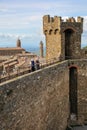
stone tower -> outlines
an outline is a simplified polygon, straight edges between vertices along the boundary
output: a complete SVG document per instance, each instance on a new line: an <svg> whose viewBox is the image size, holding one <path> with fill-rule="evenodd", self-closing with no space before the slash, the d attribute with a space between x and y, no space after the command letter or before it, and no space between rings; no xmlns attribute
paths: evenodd
<svg viewBox="0 0 87 130"><path fill-rule="evenodd" d="M45 15L43 18L43 31L45 35L46 39L46 57L47 61L49 59L53 59L59 57L61 57L63 60L68 59L73 59L80 58L81 46L81 35L83 31L83 18L79 17L78 16L77 21L72 17L73 18L69 18L65 21L61 19L63 18L56 16L53 17L55 18L48 16L50 15Z"/></svg>
<svg viewBox="0 0 87 130"><path fill-rule="evenodd" d="M41 40L40 45L40 57L43 58L43 42Z"/></svg>
<svg viewBox="0 0 87 130"><path fill-rule="evenodd" d="M17 41L17 47L21 47L21 42L19 38Z"/></svg>

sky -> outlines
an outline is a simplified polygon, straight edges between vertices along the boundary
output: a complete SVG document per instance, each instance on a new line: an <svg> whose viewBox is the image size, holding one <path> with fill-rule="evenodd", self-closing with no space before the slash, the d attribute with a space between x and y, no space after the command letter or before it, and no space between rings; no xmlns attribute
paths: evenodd
<svg viewBox="0 0 87 130"><path fill-rule="evenodd" d="M0 47L15 47L17 39L20 38L22 43L22 47L28 50L31 47L39 47L40 40L41 42L42 40L45 46L45 37L43 33L43 16L45 15L49 15L52 17L56 16L67 17L76 17L80 16L84 18L84 22L82 38L82 46L86 46L87 44L87 0L0 0Z"/></svg>

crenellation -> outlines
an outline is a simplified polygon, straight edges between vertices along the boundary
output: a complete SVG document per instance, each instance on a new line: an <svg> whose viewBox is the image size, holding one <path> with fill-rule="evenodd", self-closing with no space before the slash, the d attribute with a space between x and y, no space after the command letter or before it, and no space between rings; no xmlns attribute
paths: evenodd
<svg viewBox="0 0 87 130"><path fill-rule="evenodd" d="M69 17L71 18L67 18L65 21L66 23L68 22L72 22L76 23L74 22L78 23L78 22L83 24L83 18L81 17L77 17L77 19L73 18L75 17ZM63 21L64 23L64 20Z"/></svg>
<svg viewBox="0 0 87 130"><path fill-rule="evenodd" d="M76 22L75 18L72 17L71 21L74 22Z"/></svg>
<svg viewBox="0 0 87 130"><path fill-rule="evenodd" d="M50 17L50 23L54 22L54 18L52 17Z"/></svg>
<svg viewBox="0 0 87 130"><path fill-rule="evenodd" d="M77 22L79 22L83 24L83 18L81 17L77 17Z"/></svg>
<svg viewBox="0 0 87 130"><path fill-rule="evenodd" d="M56 22L61 23L62 21L61 17L55 16L54 17L54 23L58 23Z"/></svg>
<svg viewBox="0 0 87 130"><path fill-rule="evenodd" d="M50 15L47 15L43 16L43 23L46 24L50 22Z"/></svg>
<svg viewBox="0 0 87 130"><path fill-rule="evenodd" d="M46 24L50 23L50 24L54 22L54 23L59 22L63 21L62 20L60 16L58 17L59 16L50 17L50 15L47 15L43 16L43 23Z"/></svg>
<svg viewBox="0 0 87 130"><path fill-rule="evenodd" d="M62 21L64 20L60 17L56 16L53 17L55 18L46 15L45 17L44 15L43 24L43 29L44 33L46 36L46 44L48 49L46 49L46 59L51 59L59 56L57 55L59 54L61 55L63 60L67 58L65 57L76 58L80 58L81 56L81 35L83 31L83 18L79 17L78 16L77 21L72 17L65 20L67 21ZM49 18L49 23L48 21ZM77 43L78 40L78 45ZM51 38L50 36L51 34Z"/></svg>
<svg viewBox="0 0 87 130"><path fill-rule="evenodd" d="M48 34L50 34L51 29L53 32L53 34L55 34L55 30L59 30L60 32L60 26L62 21L61 17L54 16L54 18L49 16L50 15L45 15L43 18L43 31L45 35Z"/></svg>
<svg viewBox="0 0 87 130"><path fill-rule="evenodd" d="M80 23L81 23L81 34L83 31L83 18L81 17L77 17L77 22Z"/></svg>
<svg viewBox="0 0 87 130"><path fill-rule="evenodd" d="M67 19L66 20L65 22L76 22L75 18L72 17Z"/></svg>

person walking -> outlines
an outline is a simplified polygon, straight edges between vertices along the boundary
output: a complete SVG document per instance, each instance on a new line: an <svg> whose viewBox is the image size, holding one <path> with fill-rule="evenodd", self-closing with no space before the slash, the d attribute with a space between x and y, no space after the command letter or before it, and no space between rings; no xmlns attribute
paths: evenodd
<svg viewBox="0 0 87 130"><path fill-rule="evenodd" d="M38 57L35 62L35 66L36 70L40 69L40 63Z"/></svg>
<svg viewBox="0 0 87 130"><path fill-rule="evenodd" d="M32 73L34 70L35 72L35 63L33 59L31 59L30 63Z"/></svg>

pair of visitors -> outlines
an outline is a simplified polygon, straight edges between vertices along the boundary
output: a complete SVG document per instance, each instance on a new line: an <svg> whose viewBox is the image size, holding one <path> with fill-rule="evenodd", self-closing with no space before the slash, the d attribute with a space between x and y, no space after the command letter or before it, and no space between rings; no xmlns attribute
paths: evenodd
<svg viewBox="0 0 87 130"><path fill-rule="evenodd" d="M35 63L33 59L31 59L30 63L31 71L35 71Z"/></svg>
<svg viewBox="0 0 87 130"><path fill-rule="evenodd" d="M39 59L36 59L34 62L34 59L31 59L30 65L31 67L31 71L34 71L40 69L40 66Z"/></svg>

